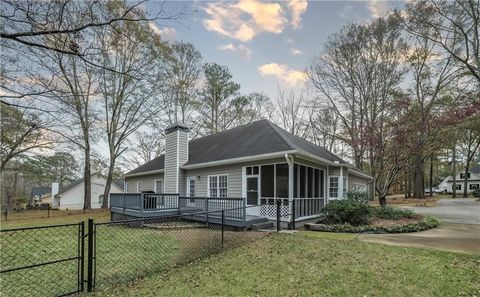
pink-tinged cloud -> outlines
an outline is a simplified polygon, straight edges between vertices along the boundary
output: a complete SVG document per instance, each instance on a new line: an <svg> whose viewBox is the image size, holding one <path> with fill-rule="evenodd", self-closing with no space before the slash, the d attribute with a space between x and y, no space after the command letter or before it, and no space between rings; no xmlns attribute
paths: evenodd
<svg viewBox="0 0 480 297"><path fill-rule="evenodd" d="M258 66L258 70L262 76L269 76L269 75L277 77L281 81L285 82L290 86L294 86L305 81L307 77L305 72L291 69L285 64L270 63L269 64L265 64L259 67Z"/></svg>

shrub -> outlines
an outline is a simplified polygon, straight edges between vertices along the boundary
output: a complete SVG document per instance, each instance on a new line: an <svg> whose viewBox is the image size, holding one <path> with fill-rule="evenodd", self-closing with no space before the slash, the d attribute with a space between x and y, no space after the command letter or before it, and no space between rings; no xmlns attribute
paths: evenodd
<svg viewBox="0 0 480 297"><path fill-rule="evenodd" d="M385 219L389 219L396 220L404 218L412 218L416 215L413 211L406 209L402 209L394 207L388 206L380 206L382 207L378 207L374 208L374 216L378 218Z"/></svg>
<svg viewBox="0 0 480 297"><path fill-rule="evenodd" d="M367 224L372 212L372 207L367 204L356 202L347 198L346 200L342 200L334 201L330 202L326 207L322 209L322 213L326 222L331 223L347 223L356 226L364 224Z"/></svg>
<svg viewBox="0 0 480 297"><path fill-rule="evenodd" d="M354 226L350 224L346 223L342 223L330 225L315 225L315 227L311 227L307 225L305 226L316 231L333 232L356 233L398 233L417 232L426 230L434 228L438 226L439 222L435 217L430 216L426 216L420 221L413 223L404 225L386 226L374 226L370 225Z"/></svg>
<svg viewBox="0 0 480 297"><path fill-rule="evenodd" d="M364 191L354 190L346 193L346 199L351 201L363 204L368 204L369 202L369 195L367 191Z"/></svg>

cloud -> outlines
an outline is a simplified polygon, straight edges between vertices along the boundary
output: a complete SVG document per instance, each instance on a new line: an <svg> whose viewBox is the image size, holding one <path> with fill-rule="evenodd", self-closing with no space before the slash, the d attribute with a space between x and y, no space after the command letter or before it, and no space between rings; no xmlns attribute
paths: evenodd
<svg viewBox="0 0 480 297"><path fill-rule="evenodd" d="M249 62L252 54L252 51L247 47L243 45L241 45L235 46L234 44L230 43L229 44L223 45L222 45L218 47L220 50L229 51L235 52L239 54Z"/></svg>
<svg viewBox="0 0 480 297"><path fill-rule="evenodd" d="M306 79L306 72L290 69L286 64L268 63L270 64L265 64L259 67L258 66L258 70L262 76L266 76L271 75L276 76L280 80L286 83L291 86L294 86L305 81Z"/></svg>
<svg viewBox="0 0 480 297"><path fill-rule="evenodd" d="M303 13L307 10L308 2L305 0L293 0L289 1L288 6L290 8L292 17L291 22L292 25L294 29L296 29L300 26Z"/></svg>
<svg viewBox="0 0 480 297"><path fill-rule="evenodd" d="M222 2L208 3L203 9L207 15L203 20L203 24L206 29L224 36L244 42L250 41L258 34L264 32L276 34L281 34L289 23L294 29L300 27L302 15L305 11L307 6L306 1L291 1L287 4L282 2L264 2L257 0L242 0L238 2ZM286 17L288 11L290 12L291 20Z"/></svg>
<svg viewBox="0 0 480 297"><path fill-rule="evenodd" d="M292 48L290 51L292 55L296 56L298 55L302 55L303 53L300 49Z"/></svg>
<svg viewBox="0 0 480 297"><path fill-rule="evenodd" d="M166 27L162 28L158 27L158 25L153 22L149 22L149 26L152 31L157 34L161 36L163 39L168 40L174 40L176 37L176 31L174 28Z"/></svg>
<svg viewBox="0 0 480 297"><path fill-rule="evenodd" d="M378 18L386 15L391 9L387 1L377 0L369 0L367 3L368 10L369 10L373 18Z"/></svg>

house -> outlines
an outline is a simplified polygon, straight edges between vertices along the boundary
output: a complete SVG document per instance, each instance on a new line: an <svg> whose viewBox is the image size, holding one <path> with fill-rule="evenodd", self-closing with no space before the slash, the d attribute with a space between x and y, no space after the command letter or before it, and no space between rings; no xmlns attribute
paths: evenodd
<svg viewBox="0 0 480 297"><path fill-rule="evenodd" d="M179 199L186 198L186 205L194 204L201 199L211 199L243 202L228 206L247 206L247 215L273 218L275 210L274 204L281 200L283 211L288 212L295 208L296 218L311 218L318 214L318 210L329 201L343 198L347 192L355 189L366 191L372 178L322 147L291 134L267 120L262 120L208 136L188 141L189 128L182 124L176 124L166 128L166 147L165 154L125 174L125 197L132 198L135 193L143 193L149 197L154 193L178 194ZM129 216L141 216L136 211L150 205L139 203L137 209L122 207L112 200L112 213L130 211ZM203 210L212 208L203 206ZM158 201L155 209L160 207Z"/></svg>
<svg viewBox="0 0 480 297"><path fill-rule="evenodd" d="M42 202L42 197L46 198L47 194L49 198L50 197L51 191L51 187L32 187L31 196L31 200L30 204L32 205L39 206L43 201Z"/></svg>
<svg viewBox="0 0 480 297"><path fill-rule="evenodd" d="M475 190L480 188L480 166L475 166L468 172L467 179L467 192L470 193ZM453 193L453 176L448 176L439 184L438 188L446 193ZM457 193L464 191L464 185L465 171L457 173L456 178L456 189Z"/></svg>
<svg viewBox="0 0 480 297"><path fill-rule="evenodd" d="M55 197L52 207L57 208L62 210L83 209L84 205L84 179L81 178L60 189ZM106 185L106 177L99 173L95 173L91 175L91 208L96 209L102 207L104 190ZM123 193L124 180L113 180L111 187L110 193Z"/></svg>

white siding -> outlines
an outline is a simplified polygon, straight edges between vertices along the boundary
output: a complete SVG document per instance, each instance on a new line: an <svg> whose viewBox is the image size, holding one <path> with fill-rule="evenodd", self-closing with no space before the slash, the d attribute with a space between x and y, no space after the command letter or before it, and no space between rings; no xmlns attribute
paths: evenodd
<svg viewBox="0 0 480 297"><path fill-rule="evenodd" d="M59 209L63 210L68 209L83 209L84 205L84 184L83 182L61 195ZM102 207L99 200L101 194L102 196L105 189L106 183L106 178L97 174L91 177L91 208L96 209ZM123 191L116 186L116 185L112 183L110 193L122 193ZM108 200L108 197L104 198Z"/></svg>
<svg viewBox="0 0 480 297"><path fill-rule="evenodd" d="M136 193L137 191L137 182L141 180L141 187L140 192L143 191L154 191L155 189L155 180L162 180L164 179L164 175L165 174L162 173L158 174L154 174L142 176L130 177L126 177L125 179L129 193Z"/></svg>

